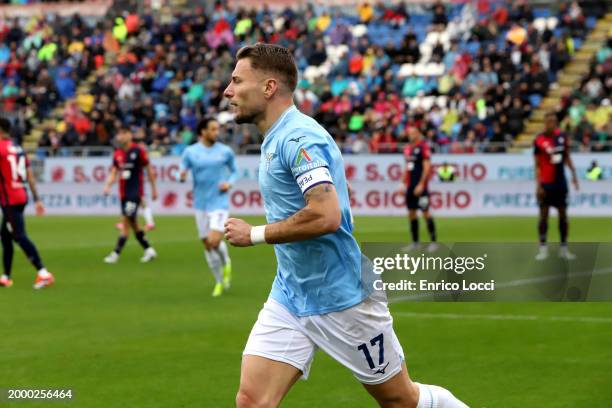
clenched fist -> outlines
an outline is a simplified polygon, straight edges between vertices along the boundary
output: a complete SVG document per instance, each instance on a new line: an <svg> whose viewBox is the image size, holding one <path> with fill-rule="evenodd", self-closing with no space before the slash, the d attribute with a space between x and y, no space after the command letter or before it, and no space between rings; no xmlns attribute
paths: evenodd
<svg viewBox="0 0 612 408"><path fill-rule="evenodd" d="M252 226L243 220L234 218L229 218L225 224L225 237L231 245L239 247L244 247L253 245L251 238L251 232Z"/></svg>

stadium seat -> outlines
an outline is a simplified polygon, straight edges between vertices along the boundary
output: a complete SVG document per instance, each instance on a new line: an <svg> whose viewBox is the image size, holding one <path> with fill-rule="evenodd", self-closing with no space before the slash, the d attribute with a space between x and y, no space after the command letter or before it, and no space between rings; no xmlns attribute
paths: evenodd
<svg viewBox="0 0 612 408"><path fill-rule="evenodd" d="M574 46L575 50L579 50L582 46L583 44L583 40L579 38L575 37L573 38L574 44Z"/></svg>
<svg viewBox="0 0 612 408"><path fill-rule="evenodd" d="M441 108L444 109L447 107L448 101L448 97L443 95L436 98L436 105Z"/></svg>
<svg viewBox="0 0 612 408"><path fill-rule="evenodd" d="M529 97L529 101L531 106L534 108L539 107L541 103L542 99L542 98L540 95L536 94L531 94Z"/></svg>
<svg viewBox="0 0 612 408"><path fill-rule="evenodd" d="M423 76L428 75L427 69L425 64L421 63L419 63L414 66L414 75L419 76Z"/></svg>
<svg viewBox="0 0 612 408"><path fill-rule="evenodd" d="M444 66L443 64L433 63L430 63L426 64L424 69L426 75L434 76L438 77L444 74Z"/></svg>
<svg viewBox="0 0 612 408"><path fill-rule="evenodd" d="M597 18L595 17L587 17L586 20L586 25L587 29L591 30L595 28L597 24Z"/></svg>
<svg viewBox="0 0 612 408"><path fill-rule="evenodd" d="M544 18L549 17L551 13L549 9L547 8L536 8L534 9L533 10L533 14L535 18L539 18L544 17Z"/></svg>
<svg viewBox="0 0 612 408"><path fill-rule="evenodd" d="M432 107L435 101L435 97L433 96L426 96L421 99L421 104L420 106L427 111L429 111Z"/></svg>
<svg viewBox="0 0 612 408"><path fill-rule="evenodd" d="M402 64L398 73L398 77L400 78L404 78L413 75L415 71L415 68L413 64L407 63L403 63L405 64Z"/></svg>
<svg viewBox="0 0 612 408"><path fill-rule="evenodd" d="M360 38L368 34L368 28L367 26L363 24L358 24L360 25L353 26L351 30L351 32L352 36L356 38Z"/></svg>
<svg viewBox="0 0 612 408"><path fill-rule="evenodd" d="M545 30L546 28L546 18L540 17L541 18L536 18L533 23L534 27L539 31L541 32Z"/></svg>
<svg viewBox="0 0 612 408"><path fill-rule="evenodd" d="M409 103L410 109L414 110L419 108L421 107L421 103L422 97L418 96L413 98L411 98Z"/></svg>
<svg viewBox="0 0 612 408"><path fill-rule="evenodd" d="M423 62L424 61L429 61L431 57L433 46L426 42L422 42L419 47Z"/></svg>
<svg viewBox="0 0 612 408"><path fill-rule="evenodd" d="M439 42L440 34L440 33L431 31L433 32L429 32L426 37L425 42L432 45L432 46L437 44Z"/></svg>

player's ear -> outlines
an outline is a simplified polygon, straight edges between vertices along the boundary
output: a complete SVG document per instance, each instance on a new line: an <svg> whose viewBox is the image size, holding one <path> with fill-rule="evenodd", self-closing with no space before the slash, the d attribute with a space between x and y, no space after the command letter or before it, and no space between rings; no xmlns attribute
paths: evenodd
<svg viewBox="0 0 612 408"><path fill-rule="evenodd" d="M266 99L270 98L277 92L278 88L278 82L275 78L270 78L265 80L264 85L264 95Z"/></svg>

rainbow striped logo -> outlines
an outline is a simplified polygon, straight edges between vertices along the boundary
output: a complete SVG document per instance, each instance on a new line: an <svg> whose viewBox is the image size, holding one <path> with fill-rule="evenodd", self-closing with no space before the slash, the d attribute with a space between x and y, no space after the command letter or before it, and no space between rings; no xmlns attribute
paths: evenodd
<svg viewBox="0 0 612 408"><path fill-rule="evenodd" d="M303 162L301 161L306 160L306 162L311 162L312 160L305 149L303 148L301 148L298 155L296 159L296 166L298 166Z"/></svg>

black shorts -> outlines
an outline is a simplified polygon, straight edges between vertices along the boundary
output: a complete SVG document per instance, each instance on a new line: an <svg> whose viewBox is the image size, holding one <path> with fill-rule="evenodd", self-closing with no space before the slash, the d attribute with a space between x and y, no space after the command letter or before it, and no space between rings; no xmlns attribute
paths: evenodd
<svg viewBox="0 0 612 408"><path fill-rule="evenodd" d="M137 215L141 202L141 198L126 198L121 200L121 213L122 215L131 219L136 219Z"/></svg>
<svg viewBox="0 0 612 408"><path fill-rule="evenodd" d="M554 186L549 186L543 185L544 194L539 197L539 206L548 206L558 208L568 207L567 206L568 189L566 187Z"/></svg>
<svg viewBox="0 0 612 408"><path fill-rule="evenodd" d="M429 208L429 194L428 190L423 190L422 194L419 196L414 195L414 189L411 188L406 191L406 205L409 210L419 209L426 212Z"/></svg>
<svg viewBox="0 0 612 408"><path fill-rule="evenodd" d="M18 205L8 205L2 207L2 211L3 217L1 229L3 234L8 232L16 239L22 236L25 236L25 225L24 216L25 204Z"/></svg>

